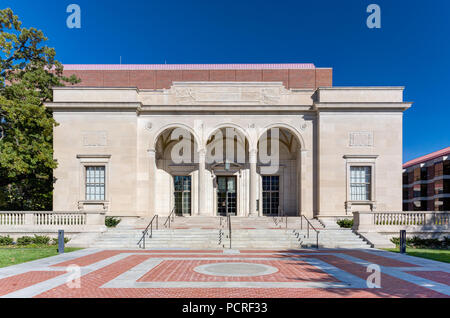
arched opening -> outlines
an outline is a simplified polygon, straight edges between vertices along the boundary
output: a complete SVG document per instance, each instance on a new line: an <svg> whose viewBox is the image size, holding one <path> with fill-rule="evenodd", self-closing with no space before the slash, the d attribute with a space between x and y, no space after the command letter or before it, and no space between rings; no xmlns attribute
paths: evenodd
<svg viewBox="0 0 450 318"><path fill-rule="evenodd" d="M221 127L212 132L208 138L206 144L206 172L208 175L206 189L211 189L206 193L208 204L208 208L212 210L214 215L233 215L244 216L248 214L248 202L249 190L248 186L249 178L248 154L249 150L249 144L247 136L240 130L234 127Z"/></svg>
<svg viewBox="0 0 450 318"><path fill-rule="evenodd" d="M191 132L184 128L180 127L172 127L164 130L156 137L155 144L155 170L154 174L155 190L155 208L156 214L163 215L167 215L173 210L177 216L189 216L197 213L198 208L197 199L198 193L196 189L198 170L198 145L194 136Z"/></svg>
<svg viewBox="0 0 450 318"><path fill-rule="evenodd" d="M276 126L268 129L261 134L258 140L258 172L259 182L257 207L259 214L265 216L284 215L295 216L300 214L301 206L301 157L302 141L298 135L289 128Z"/></svg>

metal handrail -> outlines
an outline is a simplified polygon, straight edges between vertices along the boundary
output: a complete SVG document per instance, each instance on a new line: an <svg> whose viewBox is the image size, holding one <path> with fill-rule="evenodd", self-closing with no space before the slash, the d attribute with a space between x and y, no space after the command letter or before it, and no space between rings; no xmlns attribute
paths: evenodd
<svg viewBox="0 0 450 318"><path fill-rule="evenodd" d="M288 217L284 211L285 210L281 210L281 214L280 212L281 216L280 216L282 220L284 216L285 219L285 229L289 228L288 227Z"/></svg>
<svg viewBox="0 0 450 318"><path fill-rule="evenodd" d="M222 242L224 234L224 223L223 218L221 215L219 218L220 223L219 228L219 236L218 245L222 245Z"/></svg>
<svg viewBox="0 0 450 318"><path fill-rule="evenodd" d="M301 230L303 230L303 217L307 222L307 238L309 238L309 228L311 227L316 233L316 248L319 249L319 243L318 236L320 232L321 231L318 231L304 215L300 215L301 217Z"/></svg>
<svg viewBox="0 0 450 318"><path fill-rule="evenodd" d="M285 220L285 229L289 228L288 227L288 217L284 211L279 209L278 214L277 216L273 216L273 220L276 226L278 226L282 221L283 223L283 217ZM280 218L280 220L276 219L279 218ZM280 227L281 229L281 226Z"/></svg>
<svg viewBox="0 0 450 318"><path fill-rule="evenodd" d="M166 220L164 224L164 225L167 229L167 224L168 222L168 227L169 229L172 221L173 223L174 219L175 207L173 207L172 210Z"/></svg>
<svg viewBox="0 0 450 318"><path fill-rule="evenodd" d="M229 214L226 216L228 217L228 221L229 235L229 240L230 242L229 247L231 250L232 246L232 236L231 221L231 215Z"/></svg>
<svg viewBox="0 0 450 318"><path fill-rule="evenodd" d="M153 216L153 217L149 223L144 231L142 232L143 234L141 238L136 245L141 246L140 243L143 242L142 247L144 250L145 248L145 237L148 233L149 227L150 229L150 233L149 238L152 238L153 225L153 221L154 221L156 217L156 228L158 231L158 216L157 214Z"/></svg>

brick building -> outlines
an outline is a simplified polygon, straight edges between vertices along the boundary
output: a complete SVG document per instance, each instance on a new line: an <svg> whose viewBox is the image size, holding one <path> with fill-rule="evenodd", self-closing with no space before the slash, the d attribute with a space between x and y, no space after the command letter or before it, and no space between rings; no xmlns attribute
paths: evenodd
<svg viewBox="0 0 450 318"><path fill-rule="evenodd" d="M450 211L450 161L448 157L450 153L450 146L443 149L412 160L407 162L403 166L403 211Z"/></svg>

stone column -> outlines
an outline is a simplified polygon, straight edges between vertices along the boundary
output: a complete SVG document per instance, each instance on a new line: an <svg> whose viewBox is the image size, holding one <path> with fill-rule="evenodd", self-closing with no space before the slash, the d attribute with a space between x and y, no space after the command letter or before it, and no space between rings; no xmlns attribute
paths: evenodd
<svg viewBox="0 0 450 318"><path fill-rule="evenodd" d="M256 168L257 164L257 150L255 149L249 151L250 174L250 205L249 216L256 216L257 212L257 183L258 181Z"/></svg>
<svg viewBox="0 0 450 318"><path fill-rule="evenodd" d="M205 210L206 205L205 184L204 186L205 180L205 165L206 151L207 150L203 149L198 151L199 156L198 173L198 214L201 215L206 215L207 213Z"/></svg>
<svg viewBox="0 0 450 318"><path fill-rule="evenodd" d="M155 149L150 149L148 150L149 158L149 212L150 216L156 214L156 203L155 205L156 194L155 190L156 190L156 153Z"/></svg>
<svg viewBox="0 0 450 318"><path fill-rule="evenodd" d="M303 190L304 182L303 183L304 173L305 173L302 167L305 162L305 151L301 149L299 149L297 153L297 163L296 161L297 167L297 211L296 215L302 215L304 203L303 202L304 198L304 194Z"/></svg>

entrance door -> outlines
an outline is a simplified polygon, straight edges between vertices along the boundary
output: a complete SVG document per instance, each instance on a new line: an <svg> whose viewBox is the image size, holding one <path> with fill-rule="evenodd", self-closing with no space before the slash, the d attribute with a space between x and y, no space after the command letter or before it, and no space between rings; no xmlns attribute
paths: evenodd
<svg viewBox="0 0 450 318"><path fill-rule="evenodd" d="M174 176L174 187L175 215L182 215L191 214L191 176Z"/></svg>
<svg viewBox="0 0 450 318"><path fill-rule="evenodd" d="M218 176L217 179L217 214L221 216L225 216L229 214L236 215L236 209L237 211L236 204L237 200L236 183L236 176Z"/></svg>
<svg viewBox="0 0 450 318"><path fill-rule="evenodd" d="M263 196L263 215L271 216L278 215L279 205L279 176L262 176L263 190L262 194Z"/></svg>

